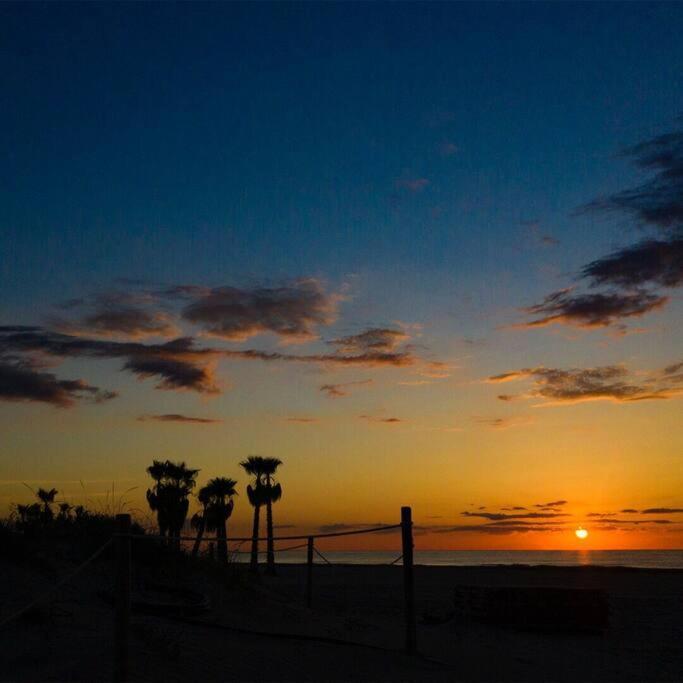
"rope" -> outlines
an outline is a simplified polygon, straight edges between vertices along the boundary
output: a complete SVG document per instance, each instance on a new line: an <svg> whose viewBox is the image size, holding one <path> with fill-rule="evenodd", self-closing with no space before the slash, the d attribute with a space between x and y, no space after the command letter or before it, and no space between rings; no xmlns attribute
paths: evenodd
<svg viewBox="0 0 683 683"><path fill-rule="evenodd" d="M395 565L396 564L403 559L403 555L401 555L393 561L389 563L389 566Z"/></svg>
<svg viewBox="0 0 683 683"><path fill-rule="evenodd" d="M23 615L52 594L56 590L79 574L83 569L100 555L109 545L113 541L110 539L80 565L56 584L47 589L27 605L11 615L0 621L0 628Z"/></svg>
<svg viewBox="0 0 683 683"><path fill-rule="evenodd" d="M333 565L332 564L317 548L313 547L314 552L329 565Z"/></svg>
<svg viewBox="0 0 683 683"><path fill-rule="evenodd" d="M389 525L357 530L316 534L295 535L274 537L273 541L294 540L302 540L310 538L325 538L374 533L401 528L403 524ZM116 537L122 535L137 540L167 540L196 541L198 537L190 536L164 536L153 534L115 534ZM227 542L250 542L255 539L251 537L235 537L223 539L216 537L204 537L199 540L202 542L216 542L220 540L224 540ZM268 537L259 537L255 540L262 542L266 542Z"/></svg>
<svg viewBox="0 0 683 683"><path fill-rule="evenodd" d="M305 544L301 544L284 548L280 548L274 549L275 553L295 550L300 549L307 547L307 543ZM250 551L246 551L234 550L232 554L250 554ZM268 550L261 550L256 554L262 555L267 554Z"/></svg>

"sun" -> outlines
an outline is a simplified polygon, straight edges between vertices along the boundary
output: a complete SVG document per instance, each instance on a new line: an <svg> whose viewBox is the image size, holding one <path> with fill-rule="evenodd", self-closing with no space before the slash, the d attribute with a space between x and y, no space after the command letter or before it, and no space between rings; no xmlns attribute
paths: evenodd
<svg viewBox="0 0 683 683"><path fill-rule="evenodd" d="M576 529L575 534L579 539L583 540L587 538L588 536L588 532L587 530L580 527Z"/></svg>

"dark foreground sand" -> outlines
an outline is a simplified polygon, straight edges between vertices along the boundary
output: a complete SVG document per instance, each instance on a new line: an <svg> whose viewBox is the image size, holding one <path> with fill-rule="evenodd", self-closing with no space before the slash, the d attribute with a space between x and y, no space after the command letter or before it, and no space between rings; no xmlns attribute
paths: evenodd
<svg viewBox="0 0 683 683"><path fill-rule="evenodd" d="M131 681L674 681L683 681L683 570L641 570L610 568L484 567L417 567L415 577L418 613L444 617L444 623L418 626L420 658L403 655L402 567L315 566L315 602L312 611L303 606L304 567L294 565L280 567L278 576L254 584L241 573L229 587L198 573L183 580L211 596L212 610L201 618L213 627L138 614L133 617L131 643ZM4 628L0 634L0 681L89 681L112 680L112 610L97 594L110 580L108 563L101 563L84 574L76 585L63 589L51 605L28 618ZM600 588L609 593L610 627L600 635L531 633L449 619L454 588L457 584L512 586L554 586ZM1 563L0 619L52 581L40 572ZM218 628L222 625L255 630L342 639L375 647L346 645L254 635Z"/></svg>

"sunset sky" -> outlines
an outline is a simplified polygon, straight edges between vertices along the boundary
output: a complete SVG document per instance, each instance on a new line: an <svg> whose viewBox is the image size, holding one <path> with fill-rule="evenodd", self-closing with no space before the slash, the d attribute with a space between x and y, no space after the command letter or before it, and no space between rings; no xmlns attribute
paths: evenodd
<svg viewBox="0 0 683 683"><path fill-rule="evenodd" d="M214 476L232 476L240 489L229 533L249 533L251 515L238 462L251 453L280 457L283 498L275 507L275 522L291 533L398 521L400 505L412 505L419 548L682 548L683 533L683 4L486 4L0 5L0 144L0 515L32 497L25 485L56 487L62 500L107 507L111 488L145 516L146 467L154 459L184 460L201 470L199 484ZM398 539L390 535L340 542L337 547L397 547ZM584 542L573 534L579 524L590 531Z"/></svg>

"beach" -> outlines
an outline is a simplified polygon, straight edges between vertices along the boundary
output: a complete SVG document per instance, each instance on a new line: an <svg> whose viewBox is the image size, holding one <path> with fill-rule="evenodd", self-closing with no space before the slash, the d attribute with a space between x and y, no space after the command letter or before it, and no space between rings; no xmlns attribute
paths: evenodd
<svg viewBox="0 0 683 683"><path fill-rule="evenodd" d="M415 567L418 656L403 653L404 635L402 567L393 566L314 565L312 609L305 607L305 565L279 565L277 576L250 580L244 567L237 567L230 581L217 580L215 572L182 571L173 578L209 597L211 608L205 614L172 618L134 613L131 622L129 679L135 681L680 681L683 674L683 571L594 567ZM0 652L2 681L111 681L113 654L113 610L101 594L111 579L109 562L100 562L84 572L76 585L63 587L52 602L4 629ZM455 587L558 587L604 590L609 604L609 624L603 632L593 633L525 631L518 628L480 623L453 613ZM45 571L3 563L2 618L54 581Z"/></svg>

